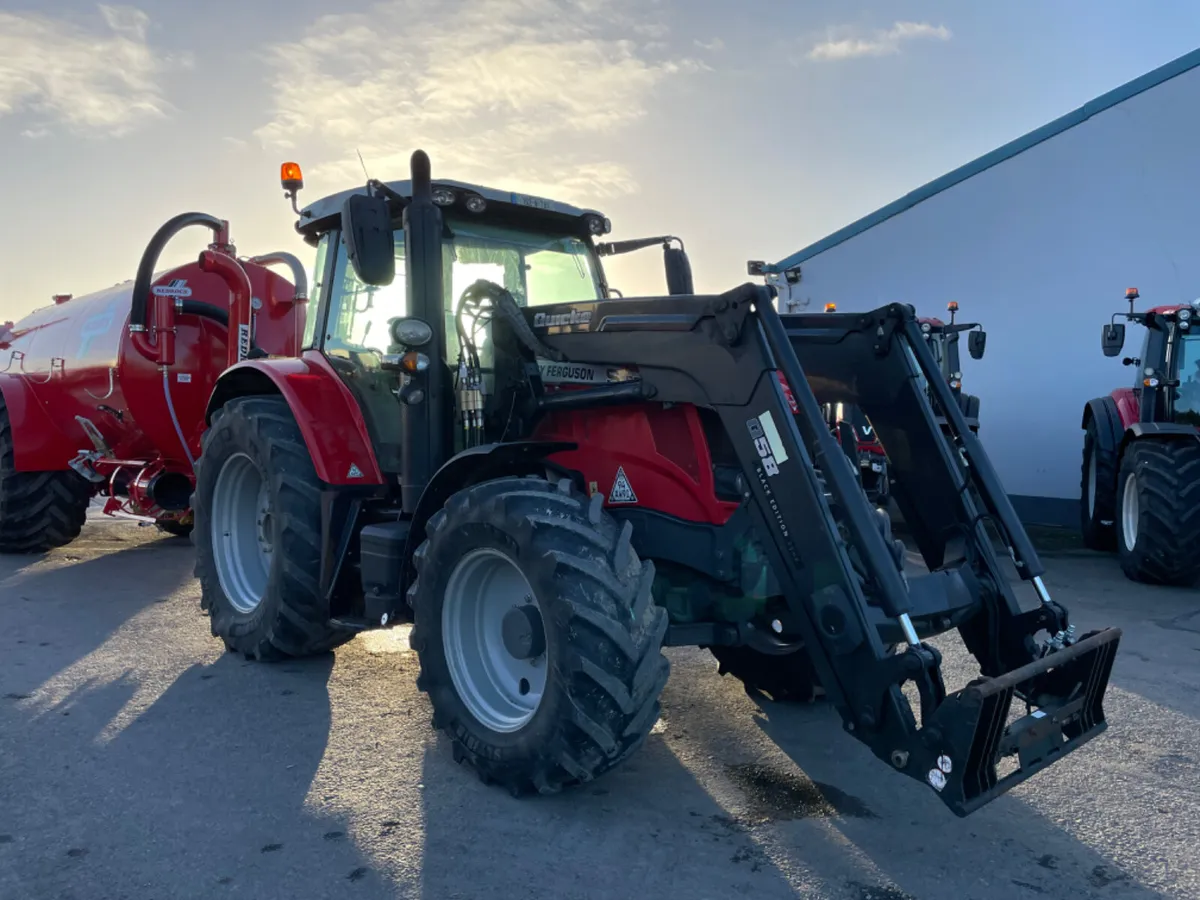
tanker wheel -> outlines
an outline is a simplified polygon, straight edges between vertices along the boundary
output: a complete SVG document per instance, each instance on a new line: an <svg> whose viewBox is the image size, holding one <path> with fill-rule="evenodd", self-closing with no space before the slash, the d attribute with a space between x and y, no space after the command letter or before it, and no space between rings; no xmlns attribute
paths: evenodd
<svg viewBox="0 0 1200 900"><path fill-rule="evenodd" d="M182 523L172 520L163 520L155 523L158 530L173 537L186 538L190 537L193 533L194 527L194 523Z"/></svg>
<svg viewBox="0 0 1200 900"><path fill-rule="evenodd" d="M537 477L507 477L475 484L457 493L427 522L426 539L413 556L418 575L407 595L415 616L410 642L421 663L417 687L428 694L433 710L433 725L450 736L455 760L472 768L485 783L497 783L515 795L557 792L566 786L590 781L618 764L640 747L659 717L659 698L670 670L661 650L668 623L666 611L652 602L653 563L640 561L630 542L632 526L619 526L602 508L603 495L583 496L565 478L555 486Z"/></svg>
<svg viewBox="0 0 1200 900"><path fill-rule="evenodd" d="M1117 531L1115 522L1116 512L1117 458L1115 454L1103 451L1098 441L1098 428L1095 420L1091 419L1088 423L1084 438L1081 474L1081 528L1084 545L1089 549L1108 552L1116 549Z"/></svg>
<svg viewBox="0 0 1200 900"><path fill-rule="evenodd" d="M72 470L29 472L18 472L15 468L15 450L11 424L2 395L0 395L0 553L39 553L66 545L78 537L82 530L93 490L88 482Z"/></svg>
<svg viewBox="0 0 1200 900"><path fill-rule="evenodd" d="M234 399L214 414L212 425L204 434L197 474L194 511L197 576L201 584L201 607L209 613L213 635L221 638L231 651L242 653L247 659L272 660L324 653L350 640L355 632L331 624L318 586L320 581L320 483L292 412L282 397L255 397Z"/></svg>
<svg viewBox="0 0 1200 900"><path fill-rule="evenodd" d="M1133 441L1125 452L1120 469L1117 514L1117 551L1122 570L1130 580L1159 585L1190 586L1200 577L1200 468L1200 441L1189 438L1166 440L1142 438Z"/></svg>

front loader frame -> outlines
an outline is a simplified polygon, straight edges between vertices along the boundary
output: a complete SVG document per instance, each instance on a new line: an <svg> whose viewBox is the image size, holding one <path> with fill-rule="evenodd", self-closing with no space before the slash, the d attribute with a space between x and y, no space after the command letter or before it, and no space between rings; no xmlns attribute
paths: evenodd
<svg viewBox="0 0 1200 900"><path fill-rule="evenodd" d="M892 305L864 314L780 316L773 308L770 289L747 285L722 295L632 299L540 307L541 321L575 323L538 327L532 310L524 311L540 341L572 362L636 365L641 384L620 394L610 387L580 390L557 400L555 408L628 401L693 403L717 411L746 475L744 497L789 607L787 627L799 633L847 730L897 769L932 786L955 814L966 815L1104 730L1103 698L1120 632L1109 628L1075 644L1065 610L1051 600L1040 578L1041 564L977 438L972 433L922 338L911 306ZM840 401L860 405L895 458L895 497L931 573L905 582L840 447L825 425L820 403ZM957 627L984 675L959 692L946 693L938 651L920 640ZM990 518L1009 545L1021 577L1033 581L1040 603L1023 612L999 565L984 523ZM910 680L919 690L922 728L900 687ZM1030 713L1006 725L1014 696L1027 702ZM1018 757L1016 770L1001 778L996 765L1008 754ZM922 371L940 409L936 413L915 376ZM888 644L907 643L902 653L890 654ZM949 425L948 438L937 424L938 412Z"/></svg>

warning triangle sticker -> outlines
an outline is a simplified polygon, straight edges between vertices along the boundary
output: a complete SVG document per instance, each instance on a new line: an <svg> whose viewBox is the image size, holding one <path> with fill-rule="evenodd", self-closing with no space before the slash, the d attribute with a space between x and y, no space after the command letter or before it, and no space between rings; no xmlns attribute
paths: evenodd
<svg viewBox="0 0 1200 900"><path fill-rule="evenodd" d="M347 476L349 478L363 478L363 473L356 464L352 463Z"/></svg>
<svg viewBox="0 0 1200 900"><path fill-rule="evenodd" d="M608 498L608 503L627 504L637 503L637 498L625 473L623 467L619 467L614 482L612 489Z"/></svg>

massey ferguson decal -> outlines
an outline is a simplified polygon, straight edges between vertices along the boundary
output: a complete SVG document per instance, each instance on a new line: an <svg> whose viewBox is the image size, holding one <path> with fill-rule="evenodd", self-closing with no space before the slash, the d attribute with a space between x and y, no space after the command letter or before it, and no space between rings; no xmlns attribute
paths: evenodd
<svg viewBox="0 0 1200 900"><path fill-rule="evenodd" d="M534 314L533 328L546 329L553 327L557 327L581 325L586 325L590 323L592 316L592 310L581 311L573 309L571 311L562 313L552 313L538 312Z"/></svg>
<svg viewBox="0 0 1200 900"><path fill-rule="evenodd" d="M638 376L635 370L622 367L599 364L587 364L563 362L555 362L538 358L538 365L542 381L546 384L593 384L616 383L637 380Z"/></svg>

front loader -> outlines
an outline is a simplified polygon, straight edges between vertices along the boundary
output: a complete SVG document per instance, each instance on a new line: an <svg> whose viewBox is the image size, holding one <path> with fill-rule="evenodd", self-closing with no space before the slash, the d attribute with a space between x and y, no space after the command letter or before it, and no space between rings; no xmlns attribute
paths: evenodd
<svg viewBox="0 0 1200 900"><path fill-rule="evenodd" d="M514 794L552 792L595 779L634 753L656 724L671 646L702 646L734 659L744 679L773 678L784 686L817 677L850 733L890 767L925 784L958 816L972 812L1105 730L1103 700L1120 632L1111 628L1079 636L1041 581L1042 568L982 448L938 372L911 307L894 304L864 314L779 316L768 288L747 284L721 294L614 299L608 289L595 242L610 226L597 211L431 177L429 159L417 151L410 181L368 184L304 208L297 227L318 249L315 334L298 360L253 359L226 373L211 402L195 497L197 569L215 635L250 658L277 659L325 650L361 631L407 621L436 726L450 737L455 759ZM930 573L904 573L904 561L822 417L822 403L861 405L892 451L896 497ZM979 664L979 676L957 691L944 685L940 652L926 640L956 630ZM1035 604L1023 610L991 546L987 521L1004 536ZM911 681L920 700L912 705L901 688ZM953 446L936 424L947 420Z"/></svg>

